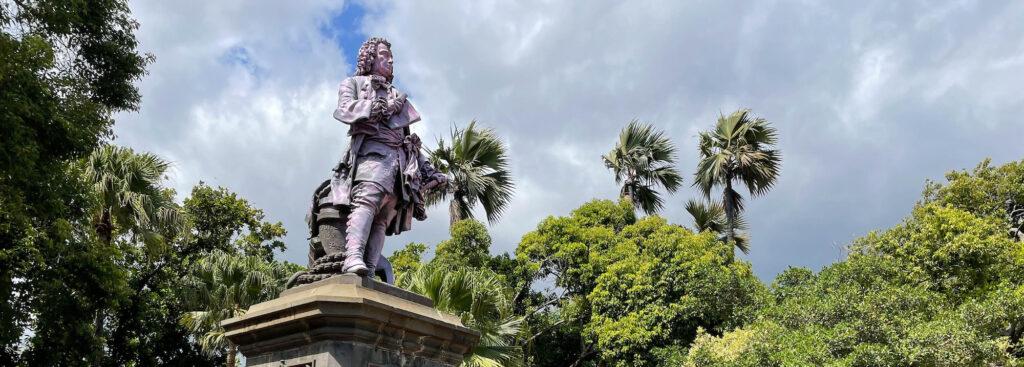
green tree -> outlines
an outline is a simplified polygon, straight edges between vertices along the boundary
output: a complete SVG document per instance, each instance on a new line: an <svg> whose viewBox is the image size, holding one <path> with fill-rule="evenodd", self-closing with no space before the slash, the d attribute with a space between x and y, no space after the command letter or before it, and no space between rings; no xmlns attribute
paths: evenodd
<svg viewBox="0 0 1024 367"><path fill-rule="evenodd" d="M288 233L281 222L272 223L265 221L264 210L253 207L249 201L223 187L213 188L201 182L193 188L189 197L184 200L183 207L191 221L195 240L195 248L202 251L219 250L263 257L266 261L271 261L275 251L283 251L286 246L281 239Z"/></svg>
<svg viewBox="0 0 1024 367"><path fill-rule="evenodd" d="M487 269L495 273L506 287L514 291L513 301L515 312L520 313L524 312L532 281L532 275L523 262L507 254L492 256L490 250L492 239L484 224L476 220L466 219L455 223L450 229L450 238L439 243L436 248L435 256L430 262L456 267L461 267L473 269Z"/></svg>
<svg viewBox="0 0 1024 367"><path fill-rule="evenodd" d="M69 166L84 157L110 135L113 114L136 109L140 96L134 84L144 73L148 58L139 53L133 32L137 27L124 1L64 2L27 0L0 4L0 92L0 179L0 365L82 365L98 349L91 324L96 309L108 307L118 287L119 274L106 254L109 249L96 244L83 228L92 229L87 219L93 200L84 194L89 188ZM21 343L25 331L30 329L34 336Z"/></svg>
<svg viewBox="0 0 1024 367"><path fill-rule="evenodd" d="M396 278L400 277L404 274L415 271L423 264L422 256L427 248L426 244L411 242L401 249L397 250L388 258L391 263Z"/></svg>
<svg viewBox="0 0 1024 367"><path fill-rule="evenodd" d="M660 217L650 216L624 228L617 237L615 245L605 254L607 265L596 281L595 287L587 297L593 306L591 321L585 331L594 341L602 359L610 365L625 366L665 365L671 358L679 359L700 328L720 333L752 320L760 298L764 292L763 286L753 274L748 263L731 261L731 249L711 233L695 234L679 226L671 225Z"/></svg>
<svg viewBox="0 0 1024 367"><path fill-rule="evenodd" d="M735 241L739 217L744 207L743 198L733 185L738 183L745 185L752 196L764 195L777 181L781 165L781 153L773 147L777 140L777 132L765 119L753 117L748 109L740 109L728 116L720 116L714 130L701 132L699 140L699 160L695 176L694 185L700 188L706 199L710 200L713 187L723 187L722 204L727 218L726 237L729 242Z"/></svg>
<svg viewBox="0 0 1024 367"><path fill-rule="evenodd" d="M719 235L721 240L727 242L726 233L728 224L723 205L715 201L704 202L690 199L685 206L685 210L690 214L693 219L694 229L698 232L708 231ZM739 234L734 239L735 247L739 249L744 253L749 253L749 238L744 234ZM737 216L735 225L735 229L742 231L747 230L747 225L742 216Z"/></svg>
<svg viewBox="0 0 1024 367"><path fill-rule="evenodd" d="M526 344L532 363L542 366L582 366L595 360L597 351L592 340L585 337L584 328L590 323L592 311L591 303L587 297L596 286L598 276L603 273L606 262L604 255L613 247L618 232L637 220L631 201L623 199L617 203L607 200L593 200L576 209L568 216L547 218L540 223L535 230L524 235L516 250L517 259L522 262L533 280L553 279L556 291L540 295L527 310L527 324L531 329ZM554 356L548 353L557 349L563 352Z"/></svg>
<svg viewBox="0 0 1024 367"><path fill-rule="evenodd" d="M199 183L179 209L185 227L178 236L168 237L163 246L143 246L122 235L120 268L124 269L127 285L126 297L119 304L111 318L113 328L108 348L110 352L109 365L149 365L176 362L185 365L202 365L223 364L224 355L203 353L189 336L190 331L179 322L185 312L196 310L188 301L182 290L183 280L197 262L201 261L212 251L221 251L237 256L252 255L268 261L269 251L284 245L279 240L285 233L280 223L272 224L263 221L263 212L225 188L214 188ZM252 228L279 228L279 230L261 231L259 236L251 235ZM163 190L166 202L174 196L170 191ZM295 266L281 262L278 266Z"/></svg>
<svg viewBox="0 0 1024 367"><path fill-rule="evenodd" d="M490 248L492 240L485 226L481 223L471 219L457 221L450 228L450 238L439 243L436 248L434 261L441 262L458 267L486 268L490 259Z"/></svg>
<svg viewBox="0 0 1024 367"><path fill-rule="evenodd" d="M676 147L662 131L657 131L650 125L633 120L620 132L618 141L611 151L602 157L606 167L612 170L615 176L616 183L621 184L620 196L629 199L634 206L648 214L656 214L663 206L664 201L656 190L656 186L660 186L670 193L676 192L683 179L675 167L676 155Z"/></svg>
<svg viewBox="0 0 1024 367"><path fill-rule="evenodd" d="M483 206L488 222L493 223L497 221L506 208L514 192L514 184L508 162L508 148L497 136L492 129L478 127L473 120L465 129L454 128L451 134L451 146L447 145L443 139L439 140L437 148L430 152L430 160L437 169L447 175L449 182L448 189L439 191L427 198L430 204L452 199L449 206L450 225L454 226L459 220L473 218L472 209L478 202Z"/></svg>
<svg viewBox="0 0 1024 367"><path fill-rule="evenodd" d="M132 235L146 242L162 241L159 229L177 229L181 226L176 208L163 194L162 182L165 178L169 163L150 153L135 153L132 149L111 145L104 145L93 151L83 164L86 180L92 184L92 191L97 197L99 204L93 216L94 227L97 234L104 243L109 245L115 234L116 226L124 227L120 232Z"/></svg>
<svg viewBox="0 0 1024 367"><path fill-rule="evenodd" d="M96 149L82 162L84 175L98 204L95 208L92 216L93 226L101 242L109 248L115 235L119 234L132 236L130 243L142 243L149 247L164 246L164 234L172 235L181 230L182 223L179 219L177 208L169 196L164 195L162 185L169 163L150 153L135 153L132 149L111 145L105 145ZM95 332L101 338L105 335L106 310L97 310L94 323ZM100 364L102 357L97 353L93 358L93 364Z"/></svg>
<svg viewBox="0 0 1024 367"><path fill-rule="evenodd" d="M505 287L497 275L487 269L473 269L462 267L452 267L442 263L433 263L424 266L398 279L396 283L403 288L423 295L431 299L437 309L460 317L464 325L481 333L481 340L464 359L462 365L466 367L499 366L516 366L520 360L521 348L515 344L515 338L519 334L522 318L513 314L512 301L509 295L510 289Z"/></svg>
<svg viewBox="0 0 1024 367"><path fill-rule="evenodd" d="M923 202L935 202L968 211L977 216L1006 218L1009 236L1017 241L1024 241L1024 161L1010 162L1000 166L993 166L989 158L980 163L971 171L954 171L946 174L947 185L930 181L926 186Z"/></svg>
<svg viewBox="0 0 1024 367"><path fill-rule="evenodd" d="M1023 193L1021 161L994 168L986 160L972 172L957 171L947 174L948 184L929 183L923 199L902 223L885 231L873 232L852 242L848 258L822 269L818 274L799 268L791 268L779 275L773 285L771 301L753 322L719 336L714 333L699 336L686 355L684 366L840 365L845 366L1022 366L1021 326L1024 314L1024 244L1015 241L1005 203Z"/></svg>
<svg viewBox="0 0 1024 367"><path fill-rule="evenodd" d="M699 327L722 332L751 320L766 294L764 288L750 270L749 263L731 261L731 249L710 232L697 234L654 215L637 221L632 203L624 198L618 203L599 199L585 204L566 217L548 217L533 231L525 235L517 250L517 256L531 267L537 279L553 278L557 290L527 311L530 329L527 346L536 365L664 365L681 360L688 343L696 337Z"/></svg>
<svg viewBox="0 0 1024 367"><path fill-rule="evenodd" d="M185 313L181 318L181 323L197 336L199 343L206 352L226 355L226 366L235 366L237 347L224 337L224 331L220 324L222 320L243 315L250 306L275 298L280 294L291 271L278 263L270 262L258 256L238 255L217 251L199 260L192 266L190 275L183 282L184 297L195 311Z"/></svg>

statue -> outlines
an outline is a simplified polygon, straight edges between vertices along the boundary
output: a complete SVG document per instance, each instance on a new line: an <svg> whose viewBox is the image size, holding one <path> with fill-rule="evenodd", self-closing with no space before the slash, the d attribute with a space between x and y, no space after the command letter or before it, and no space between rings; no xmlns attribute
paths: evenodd
<svg viewBox="0 0 1024 367"><path fill-rule="evenodd" d="M409 125L420 121L420 116L404 94L393 86L393 60L390 43L382 38L372 37L359 48L355 75L344 80L340 85L338 105L332 116L348 126L349 146L334 170L333 177L320 185L314 192L311 209L307 216L310 232L309 270L297 273L288 281L287 287L309 283L343 273L353 273L363 276L381 276L390 283L394 281L388 261L382 255L385 236L397 234L410 229L413 218L425 220L424 196L431 190L443 188L447 183L446 176L434 169L421 152L421 141L417 135L410 133Z"/></svg>

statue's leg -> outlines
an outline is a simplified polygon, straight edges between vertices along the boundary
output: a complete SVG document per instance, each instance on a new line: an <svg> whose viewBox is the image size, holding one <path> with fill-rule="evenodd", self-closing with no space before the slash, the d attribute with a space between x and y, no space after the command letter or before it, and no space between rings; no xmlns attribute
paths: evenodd
<svg viewBox="0 0 1024 367"><path fill-rule="evenodd" d="M370 182L358 182L353 189L352 209L348 216L345 249L345 259L342 270L346 273L356 273L364 276L369 270L364 261L363 257L373 222L380 208L381 203L385 196L384 190L377 184Z"/></svg>
<svg viewBox="0 0 1024 367"><path fill-rule="evenodd" d="M366 249L364 257L364 261L369 270L369 274L373 275L376 270L377 264L382 252L386 235L386 228L390 221L394 216L396 201L395 195L390 194L386 194L374 219L367 241Z"/></svg>

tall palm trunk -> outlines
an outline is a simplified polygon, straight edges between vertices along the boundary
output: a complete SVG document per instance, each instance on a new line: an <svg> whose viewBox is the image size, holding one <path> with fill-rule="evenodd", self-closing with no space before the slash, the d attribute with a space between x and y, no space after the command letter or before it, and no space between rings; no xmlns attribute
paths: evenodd
<svg viewBox="0 0 1024 367"><path fill-rule="evenodd" d="M236 362L237 346L229 341L228 344L226 360L226 367L236 367Z"/></svg>
<svg viewBox="0 0 1024 367"><path fill-rule="evenodd" d="M450 228L454 226L454 224L460 220L464 219L463 214L460 208L460 204L464 199L462 195L458 193L454 194L449 206Z"/></svg>
<svg viewBox="0 0 1024 367"><path fill-rule="evenodd" d="M635 174L633 170L628 170L626 179L624 180L622 190L621 188L620 196L628 200L629 204L636 208L636 183Z"/></svg>
<svg viewBox="0 0 1024 367"><path fill-rule="evenodd" d="M112 235L113 225L109 208L103 208L100 219L94 226L95 231L103 244L109 247L112 241ZM101 341L105 333L105 314L102 306L95 311L94 318L94 331L98 339ZM95 354L92 361L94 365L101 365L104 357L102 351Z"/></svg>
<svg viewBox="0 0 1024 367"><path fill-rule="evenodd" d="M620 193L620 196L626 199L630 204L635 206L635 196L631 180L630 182L628 179L624 184Z"/></svg>
<svg viewBox="0 0 1024 367"><path fill-rule="evenodd" d="M94 226L95 231L105 245L110 245L112 241L112 234L113 226L110 212L110 208L103 208L100 219Z"/></svg>
<svg viewBox="0 0 1024 367"><path fill-rule="evenodd" d="M732 187L732 175L727 175L726 186L723 192L723 204L726 215L727 222L726 235L727 240L729 243L733 243L735 236L735 222L737 214L735 192Z"/></svg>

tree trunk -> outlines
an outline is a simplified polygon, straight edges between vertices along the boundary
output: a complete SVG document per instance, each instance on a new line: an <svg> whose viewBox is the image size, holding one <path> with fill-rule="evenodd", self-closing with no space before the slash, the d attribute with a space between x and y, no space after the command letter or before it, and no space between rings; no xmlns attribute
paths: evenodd
<svg viewBox="0 0 1024 367"><path fill-rule="evenodd" d="M111 216L109 208L103 208L101 216L99 222L94 225L95 230L97 234L101 240L105 245L110 245L112 241L112 230L113 228Z"/></svg>
<svg viewBox="0 0 1024 367"><path fill-rule="evenodd" d="M733 190L731 182L733 177L731 174L727 174L727 178L725 182L726 186L723 192L723 205L726 215L726 240L729 247L730 245L728 262L733 262L735 255L735 225L738 209L736 203L736 194Z"/></svg>
<svg viewBox="0 0 1024 367"><path fill-rule="evenodd" d="M1024 356L1024 345L1021 345L1022 337L1024 337L1024 323L1020 320L1011 321L1008 333L1009 339L1011 347L1009 352L1015 356L1020 357Z"/></svg>
<svg viewBox="0 0 1024 367"><path fill-rule="evenodd" d="M731 183L731 176L726 181L726 187L723 193L723 204L726 215L727 223L726 233L727 241L731 244L735 238L735 227L736 209L735 204L730 196L733 191Z"/></svg>
<svg viewBox="0 0 1024 367"><path fill-rule="evenodd" d="M454 226L455 223L462 219L462 215L459 204L462 198L459 194L454 195L450 204L449 210L450 218L450 228Z"/></svg>
<svg viewBox="0 0 1024 367"><path fill-rule="evenodd" d="M106 345L104 338L105 316L102 307L95 311L94 320L94 328L97 340ZM100 351L94 354L93 360L92 362L94 366L98 366L102 364L104 355L102 348L102 346Z"/></svg>
<svg viewBox="0 0 1024 367"><path fill-rule="evenodd" d="M109 208L103 208L99 222L94 225L95 230L102 243L108 247L112 241L112 222ZM101 307L95 311L94 320L94 331L98 340L103 341L105 332L105 320L104 309ZM95 354L92 361L93 365L101 365L103 361L103 352L101 351Z"/></svg>
<svg viewBox="0 0 1024 367"><path fill-rule="evenodd" d="M621 197L626 199L633 208L637 210L637 203L635 199L635 195L633 182L634 182L632 178L627 178L623 184L623 186L619 193Z"/></svg>
<svg viewBox="0 0 1024 367"><path fill-rule="evenodd" d="M586 342L581 340L581 345L580 354L576 360L569 367L576 367L581 366L584 361L592 354L597 352L589 346Z"/></svg>
<svg viewBox="0 0 1024 367"><path fill-rule="evenodd" d="M229 341L228 343L228 347L226 359L226 367L236 367L236 362L237 346Z"/></svg>

